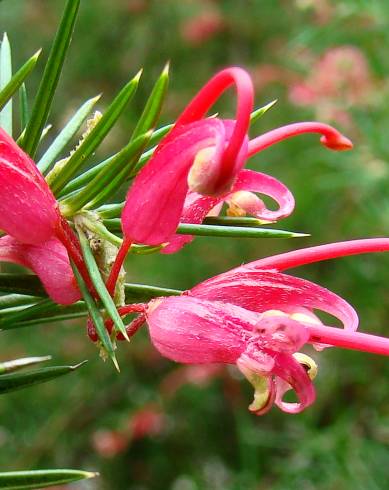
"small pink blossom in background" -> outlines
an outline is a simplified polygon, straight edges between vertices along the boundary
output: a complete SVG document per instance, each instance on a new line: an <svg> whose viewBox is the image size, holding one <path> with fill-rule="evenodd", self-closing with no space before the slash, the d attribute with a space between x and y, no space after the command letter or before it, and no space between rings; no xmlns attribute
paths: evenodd
<svg viewBox="0 0 389 490"><path fill-rule="evenodd" d="M98 430L93 434L92 439L92 444L95 450L101 457L109 459L114 457L123 452L127 449L128 445L128 437L124 434L119 431L107 430Z"/></svg>
<svg viewBox="0 0 389 490"><path fill-rule="evenodd" d="M376 85L364 53L356 47L346 45L329 49L309 67L309 74L306 79L293 83L289 90L289 97L292 103L303 106L314 106L317 116L329 120L334 120L346 126L350 126L352 122L347 110L353 106L363 106L370 102L375 91Z"/></svg>
<svg viewBox="0 0 389 490"><path fill-rule="evenodd" d="M253 78L253 82L256 92L261 93L266 88L270 85L278 83L279 84L288 85L293 82L291 81L296 79L296 75L294 75L292 71L280 66L274 64L268 63L263 63L252 67L251 71Z"/></svg>
<svg viewBox="0 0 389 490"><path fill-rule="evenodd" d="M151 437L159 435L164 429L166 425L166 421L165 416L160 408L155 404L149 404L135 411L123 425L119 429L113 430L108 430L102 429L95 432L92 436L92 444L96 452L103 458L112 458L126 451L132 442L147 437Z"/></svg>
<svg viewBox="0 0 389 490"><path fill-rule="evenodd" d="M182 39L188 44L192 46L198 46L213 38L214 37L225 29L226 23L220 11L215 8L206 8L205 10L181 23L180 30Z"/></svg>
<svg viewBox="0 0 389 490"><path fill-rule="evenodd" d="M161 433L166 424L165 416L161 410L157 405L146 405L132 415L128 423L129 432L130 432L132 441L133 440L141 439L148 436L155 436Z"/></svg>

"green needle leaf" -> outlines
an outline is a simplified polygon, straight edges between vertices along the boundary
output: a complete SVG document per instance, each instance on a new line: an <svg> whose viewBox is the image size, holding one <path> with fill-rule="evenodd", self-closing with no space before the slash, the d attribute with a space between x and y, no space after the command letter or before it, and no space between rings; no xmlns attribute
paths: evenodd
<svg viewBox="0 0 389 490"><path fill-rule="evenodd" d="M107 228L100 221L94 220L88 220L87 218L86 224L86 228L100 237L106 240L111 243L117 247L121 247L123 240L107 230Z"/></svg>
<svg viewBox="0 0 389 490"><path fill-rule="evenodd" d="M271 222L258 219L259 218L243 216L245 217L235 217L221 216L215 217L206 217L203 222L203 224L213 225L232 226L252 226L257 227L262 225L271 223Z"/></svg>
<svg viewBox="0 0 389 490"><path fill-rule="evenodd" d="M74 274L79 287L84 299L87 308L93 322L95 326L97 334L101 343L103 347L114 364L117 370L119 371L119 367L116 358L113 345L111 340L105 327L104 320L101 313L96 304L94 300L89 292L87 287L85 283L77 269L73 263L71 263Z"/></svg>
<svg viewBox="0 0 389 490"><path fill-rule="evenodd" d="M167 63L154 86L139 120L132 134L131 140L135 140L139 136L154 128L160 114L161 110L167 91L169 79L169 64Z"/></svg>
<svg viewBox="0 0 389 490"><path fill-rule="evenodd" d="M16 329L34 326L40 326L44 324L52 324L58 322L62 322L68 320L72 320L82 318L87 316L88 312L86 309L85 305L83 305L83 311L76 311L72 313L70 312L59 314L55 313L50 315L30 320L21 321L12 325L12 329ZM71 312L72 308L69 307Z"/></svg>
<svg viewBox="0 0 389 490"><path fill-rule="evenodd" d="M0 83L0 110L3 109L6 104L11 104L11 97L15 94L19 87L23 87L23 83L32 70L35 66L41 52L41 50L39 50L21 67L9 81L7 84ZM24 125L21 126L24 127Z"/></svg>
<svg viewBox="0 0 389 490"><path fill-rule="evenodd" d="M35 365L39 363L51 360L51 356L44 356L40 357L32 357L16 359L16 360L7 361L0 363L0 374L8 373L22 369L29 366Z"/></svg>
<svg viewBox="0 0 389 490"><path fill-rule="evenodd" d="M7 86L11 82L12 76L12 59L11 50L8 38L6 33L4 33L0 48L0 89L2 93ZM5 106L0 112L0 127L4 129L8 134L12 136L12 101L8 97L8 102Z"/></svg>
<svg viewBox="0 0 389 490"><path fill-rule="evenodd" d="M104 219L107 219L120 217L121 214L125 204L125 202L121 202L123 203L112 204L108 204L100 207L97 211L100 217Z"/></svg>
<svg viewBox="0 0 389 490"><path fill-rule="evenodd" d="M99 95L86 101L77 111L58 135L44 154L38 162L37 165L39 169L42 173L46 173L57 157L74 136L90 113L92 109L101 96Z"/></svg>
<svg viewBox="0 0 389 490"><path fill-rule="evenodd" d="M264 106L257 109L251 113L250 118L250 125L252 125L259 119L271 108L277 103L277 98Z"/></svg>
<svg viewBox="0 0 389 490"><path fill-rule="evenodd" d="M23 294L37 296L47 296L45 291L37 276L30 274L22 274L0 273L0 292L7 293Z"/></svg>
<svg viewBox="0 0 389 490"><path fill-rule="evenodd" d="M126 302L132 302L149 301L149 300L157 297L174 296L180 295L184 291L174 289L164 288L156 286L151 286L147 285L130 283L125 283Z"/></svg>
<svg viewBox="0 0 389 490"><path fill-rule="evenodd" d="M62 322L63 321L85 317L88 313L86 304L82 301L72 305L64 307L57 304L58 309L57 311L51 310L47 313L43 313L35 318L30 318L10 325L2 326L3 329L13 329L34 326L39 326L48 323ZM182 294L182 291L174 289L165 288L154 286L139 284L125 284L126 302L133 302L148 301L153 298L160 297Z"/></svg>
<svg viewBox="0 0 389 490"><path fill-rule="evenodd" d="M0 488L8 490L27 490L40 489L74 482L95 477L99 475L97 473L75 470L61 469L56 470L38 470L26 471L4 472L0 473Z"/></svg>
<svg viewBox="0 0 389 490"><path fill-rule="evenodd" d="M24 83L20 86L19 94L20 116L20 124L22 129L23 129L27 126L29 118L29 113L28 100L26 88Z"/></svg>
<svg viewBox="0 0 389 490"><path fill-rule="evenodd" d="M25 307L37 302L38 298L37 297L17 294L8 294L0 296L0 313L2 313L4 309L12 308L17 307Z"/></svg>
<svg viewBox="0 0 389 490"><path fill-rule="evenodd" d="M140 77L142 72L140 71L135 77L126 84L115 98L96 125L73 154L69 158L58 173L53 174L52 178L48 177L47 181L56 196L66 184L75 174L93 153L108 133L126 107L131 98L135 93L138 86ZM55 172L55 166L53 171Z"/></svg>
<svg viewBox="0 0 389 490"><path fill-rule="evenodd" d="M303 237L308 235L304 234L275 229L263 228L241 227L229 226L198 225L182 223L177 227L177 233L187 235L212 236L216 237L259 238L286 238Z"/></svg>
<svg viewBox="0 0 389 490"><path fill-rule="evenodd" d="M134 130L128 145L121 150L118 154L114 156L94 178L80 194L70 197L61 207L63 214L70 216L87 204L86 209L93 209L105 202L116 192L121 185L134 171L143 150L149 141L152 135L152 131L158 119L167 90L169 78L168 73L168 65L166 65L162 73L155 84L140 118Z"/></svg>
<svg viewBox="0 0 389 490"><path fill-rule="evenodd" d="M84 259L92 282L108 314L113 321L116 328L122 333L126 340L129 340L124 324L110 295L105 285L100 273L94 257L89 245L89 243L83 231L77 225L77 230Z"/></svg>
<svg viewBox="0 0 389 490"><path fill-rule="evenodd" d="M0 319L0 329L4 329L7 325L11 325L18 322L31 318L35 317L41 313L47 313L53 310L57 310L58 308L56 303L51 300L47 298L40 301L34 305L15 312L7 315L3 315Z"/></svg>
<svg viewBox="0 0 389 490"><path fill-rule="evenodd" d="M253 227L223 226L199 224L194 224L180 223L176 230L178 234L203 236L249 238L292 238L310 236L306 234L267 228ZM103 220L103 224L112 232L121 232L121 220L118 218L109 219Z"/></svg>
<svg viewBox="0 0 389 490"><path fill-rule="evenodd" d="M53 43L33 107L31 117L29 121L22 141L20 145L32 158L34 158L41 136L50 112L53 100L65 59L70 43L79 6L81 0L68 0L66 4L62 18Z"/></svg>
<svg viewBox="0 0 389 490"><path fill-rule="evenodd" d="M38 369L26 372L27 373L17 373L0 375L0 394L2 394L32 386L33 385L43 383L72 372L84 364L86 361L73 366L57 366Z"/></svg>
<svg viewBox="0 0 389 490"><path fill-rule="evenodd" d="M104 201L117 191L116 178L124 173L128 175L138 160L142 151L149 140L152 133L150 131L134 139L127 145L112 159L110 163L101 170L92 181L78 193L69 197L61 202L60 207L61 213L65 216L71 216L84 207L87 209L93 207L95 202L102 200Z"/></svg>
<svg viewBox="0 0 389 490"><path fill-rule="evenodd" d="M72 180L58 193L58 197L66 196L87 184L106 166L115 158L117 154L115 154L102 162L94 166L93 167ZM172 125L168 125L153 132L152 136L148 144L153 145L161 139L171 129ZM137 169L141 168L149 159L156 148L152 148L144 153L143 153L130 176L133 177L138 171Z"/></svg>

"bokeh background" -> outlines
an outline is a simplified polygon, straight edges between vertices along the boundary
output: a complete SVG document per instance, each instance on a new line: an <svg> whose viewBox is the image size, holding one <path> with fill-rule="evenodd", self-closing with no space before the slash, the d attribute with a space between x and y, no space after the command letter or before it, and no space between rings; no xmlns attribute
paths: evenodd
<svg viewBox="0 0 389 490"><path fill-rule="evenodd" d="M256 258L294 248L338 240L385 235L389 229L389 3L385 0L162 0L83 0L72 44L51 117L53 135L84 100L102 91L101 110L128 78L144 66L143 82L129 109L104 144L98 158L106 156L126 142L153 83L167 60L171 61L171 86L160 124L172 121L199 87L219 68L234 64L246 67L254 77L257 107L277 98L278 104L252 128L253 135L293 121L318 119L336 125L355 141L355 150L344 154L333 153L320 146L316 136L305 136L284 142L251 159L249 166L276 176L293 190L298 205L293 216L281 223L279 227L310 233L312 237L290 241L198 238L178 255L133 257L128 262L128 280L178 288L188 288L207 277ZM90 360L78 373L38 387L0 398L0 466L1 470L54 467L75 467L100 471L101 478L69 488L109 490L281 490L298 488L304 490L383 490L389 487L389 360L371 355L330 349L314 356L320 365L315 405L299 416L287 415L275 409L260 419L246 411L252 395L250 388L231 367L181 367L161 358L151 346L145 329L128 345L121 345L118 355L122 370L120 375L98 358L98 352L86 337L83 322L75 321L1 334L0 357L4 359L24 355L54 354L56 363ZM349 300L360 312L361 330L389 335L389 257L385 254L348 258L301 268L297 274L320 283ZM60 0L6 0L0 3L1 30L6 30L13 45L15 67L41 46L47 54L64 2ZM217 107L224 116L233 115L235 99L230 91ZM44 63L44 55L28 84L28 92L34 95Z"/></svg>

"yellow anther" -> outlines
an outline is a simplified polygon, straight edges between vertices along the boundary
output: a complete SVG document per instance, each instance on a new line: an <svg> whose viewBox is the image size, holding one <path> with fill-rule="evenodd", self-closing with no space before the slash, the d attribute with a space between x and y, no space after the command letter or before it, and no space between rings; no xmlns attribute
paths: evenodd
<svg viewBox="0 0 389 490"><path fill-rule="evenodd" d="M316 316L312 315L312 316L305 313L298 312L290 315L290 318L294 320L299 322L312 324L316 325L320 325L322 324L320 320Z"/></svg>
<svg viewBox="0 0 389 490"><path fill-rule="evenodd" d="M261 314L261 319L262 319L270 317L289 317L289 315L281 310L271 309L272 310L267 310Z"/></svg>

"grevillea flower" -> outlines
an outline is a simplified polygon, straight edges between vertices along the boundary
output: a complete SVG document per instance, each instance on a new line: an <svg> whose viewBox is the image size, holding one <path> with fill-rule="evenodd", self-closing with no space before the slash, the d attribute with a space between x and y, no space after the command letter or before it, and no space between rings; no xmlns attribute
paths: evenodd
<svg viewBox="0 0 389 490"><path fill-rule="evenodd" d="M188 190L207 196L220 196L231 191L247 158L276 142L295 135L308 132L322 133L322 144L334 150L344 150L352 147L352 143L337 131L329 126L318 123L299 123L286 126L267 133L249 142L247 135L253 106L253 89L251 80L247 72L240 68L232 67L221 71L212 78L189 104L178 119L173 129L160 143L149 162L138 175L128 194L122 216L123 230L126 237L132 241L152 245L158 245L168 241L174 233L180 220ZM236 120L227 120L216 117L205 118L206 113L225 90L233 84L236 86L237 96ZM255 184L255 191L261 190L279 203L280 189L274 178L271 184L265 175L258 174ZM261 178L264 180L264 188L260 189ZM252 185L250 181L247 191L251 190ZM246 190L242 184L239 190ZM289 202L288 212L292 212Z"/></svg>
<svg viewBox="0 0 389 490"><path fill-rule="evenodd" d="M78 264L82 265L81 258L71 230L66 222L59 213L57 202L49 187L33 161L24 153L4 130L0 129L0 228L10 235L0 238L0 260L19 264L30 268L39 276L49 295L55 301L62 304L69 304L79 299L80 295L71 268L67 251Z"/></svg>
<svg viewBox="0 0 389 490"><path fill-rule="evenodd" d="M113 288L124 257L132 242L158 246L171 241L182 216L185 220L203 217L209 209L209 202L202 203L187 192L193 192L206 196L218 197L220 202L236 190L247 192L255 191L266 194L279 204L278 217L287 216L293 209L293 198L284 185L258 172L254 178L247 179L247 174L241 175L242 168L249 157L274 143L295 135L309 132L320 133L322 145L334 150L346 150L352 147L350 140L328 125L313 122L292 124L269 132L249 141L248 132L253 104L253 88L251 79L247 72L237 66L220 71L202 88L178 118L174 127L160 143L150 160L137 176L128 193L122 215L122 224L124 240L108 283L109 289ZM235 120L228 120L217 117L205 117L208 111L228 87L235 85L237 96L237 107ZM265 219L269 211L262 202L256 209L256 216ZM170 250L174 251L183 246L176 243ZM191 201L195 209L191 209Z"/></svg>
<svg viewBox="0 0 389 490"><path fill-rule="evenodd" d="M343 299L326 289L314 283L281 273L286 269L314 262L348 255L389 250L389 239L381 238L342 242L303 249L259 260L237 268L203 282L180 296L153 299L148 305L128 305L118 310L123 315L136 311L141 315L128 327L128 334L133 334L144 320L148 322L151 340L161 354L174 361L187 364L201 364L218 363L235 364L255 387L255 398L249 409L261 415L270 408L273 402L286 412L299 413L314 402L315 396L312 380L317 370L316 364L307 356L298 352L306 343L312 343L319 351L329 345L389 355L389 339L357 332L358 317L354 309ZM317 310L331 315L342 323L344 329L324 325L316 314ZM284 402L283 395L290 389L294 390L299 400L295 403Z"/></svg>

